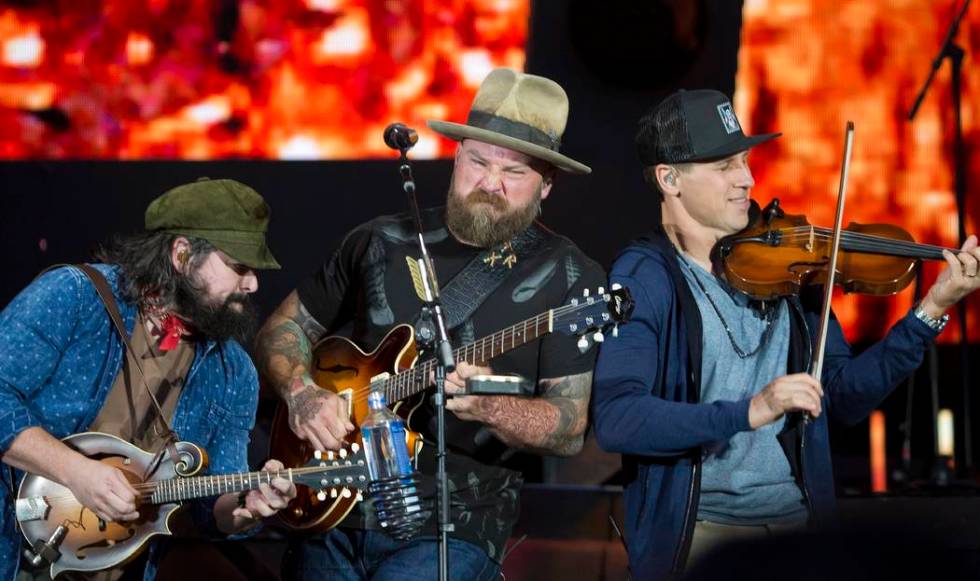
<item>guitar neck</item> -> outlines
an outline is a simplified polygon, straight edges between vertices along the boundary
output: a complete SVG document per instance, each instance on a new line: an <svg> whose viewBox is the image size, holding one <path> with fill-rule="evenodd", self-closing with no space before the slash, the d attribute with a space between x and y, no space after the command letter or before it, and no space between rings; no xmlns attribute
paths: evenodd
<svg viewBox="0 0 980 581"><path fill-rule="evenodd" d="M280 477L284 478L292 482L294 469L285 469L281 471L264 471L219 475L182 478L175 478L159 481L153 481L145 483L144 495L154 504L161 504L220 495L228 493L258 488L260 483L270 484L273 479Z"/></svg>
<svg viewBox="0 0 980 581"><path fill-rule="evenodd" d="M464 361L472 365L483 366L495 357L515 349L552 332L554 318L552 309L530 318L455 350L453 354L455 362ZM430 385L430 377L436 368L435 360L429 359L412 368L385 379L383 386L387 400L391 403L405 399L423 391Z"/></svg>

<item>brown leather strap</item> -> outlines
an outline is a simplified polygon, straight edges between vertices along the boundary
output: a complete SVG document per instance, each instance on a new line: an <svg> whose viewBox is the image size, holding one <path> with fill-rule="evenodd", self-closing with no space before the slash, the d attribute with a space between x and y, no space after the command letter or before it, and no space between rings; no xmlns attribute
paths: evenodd
<svg viewBox="0 0 980 581"><path fill-rule="evenodd" d="M73 266L79 269L89 278L103 302L106 309L114 325L134 363L140 376L141 382L149 395L157 413L158 424L163 428L154 428L158 436L162 436L166 443L166 448L175 464L179 463L180 459L175 444L179 439L178 435L168 425L162 408L147 382L139 358L132 345L118 306L113 293L105 277L98 270L87 264L60 264L51 266L41 273L63 266ZM158 461L151 463L154 468Z"/></svg>

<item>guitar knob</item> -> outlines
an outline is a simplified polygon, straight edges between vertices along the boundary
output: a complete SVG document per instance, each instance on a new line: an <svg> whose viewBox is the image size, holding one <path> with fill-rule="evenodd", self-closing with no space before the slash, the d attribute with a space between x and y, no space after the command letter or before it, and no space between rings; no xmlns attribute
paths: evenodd
<svg viewBox="0 0 980 581"><path fill-rule="evenodd" d="M623 288L621 284L619 283L613 283L610 288L614 291L619 290Z"/></svg>
<svg viewBox="0 0 980 581"><path fill-rule="evenodd" d="M593 339L596 343L600 343L604 341L604 336L602 332L600 331L601 332L597 332L593 335Z"/></svg>
<svg viewBox="0 0 980 581"><path fill-rule="evenodd" d="M318 500L322 502L326 500L327 496L327 494L322 490L321 490L317 492L316 497Z"/></svg>

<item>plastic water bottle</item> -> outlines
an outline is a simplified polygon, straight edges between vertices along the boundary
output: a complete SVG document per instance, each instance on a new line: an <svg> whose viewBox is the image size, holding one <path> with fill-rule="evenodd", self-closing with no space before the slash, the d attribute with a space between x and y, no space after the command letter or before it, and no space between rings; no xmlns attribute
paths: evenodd
<svg viewBox="0 0 980 581"><path fill-rule="evenodd" d="M404 421L387 407L383 390L374 390L369 394L368 401L370 412L361 425L365 454L372 482L369 488L379 523L395 539L409 539L418 533L427 516L418 497L416 480L408 451Z"/></svg>
<svg viewBox="0 0 980 581"><path fill-rule="evenodd" d="M405 426L403 421L387 407L383 390L373 390L368 396L369 412L361 427L366 457L372 482L412 475L413 470L407 447Z"/></svg>

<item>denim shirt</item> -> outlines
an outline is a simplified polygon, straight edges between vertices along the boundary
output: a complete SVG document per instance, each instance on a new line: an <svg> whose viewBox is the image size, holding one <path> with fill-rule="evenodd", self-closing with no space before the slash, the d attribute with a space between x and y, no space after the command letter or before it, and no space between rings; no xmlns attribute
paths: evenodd
<svg viewBox="0 0 980 581"><path fill-rule="evenodd" d="M52 270L33 281L0 314L0 456L4 455L16 437L27 428L39 426L58 439L87 429L101 408L124 361L124 346L91 282L79 269L68 267ZM257 371L244 349L235 341L197 343L193 362L171 422L180 439L198 444L206 450L209 458L208 475L247 471L247 449L258 398ZM13 504L9 469L3 465L0 490L0 581L16 577L22 536L16 525ZM131 333L137 318L137 307L120 296L118 267L95 265L105 276L116 297L127 330ZM194 522L203 533L219 536L212 514L214 498L189 503ZM144 578L153 579L155 572L156 550L152 550Z"/></svg>

